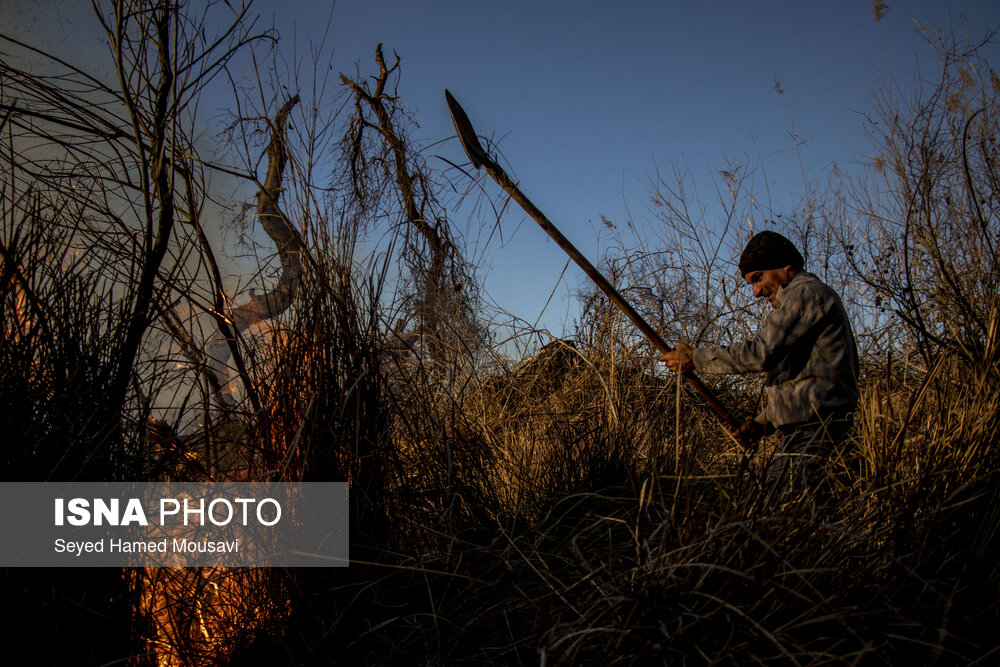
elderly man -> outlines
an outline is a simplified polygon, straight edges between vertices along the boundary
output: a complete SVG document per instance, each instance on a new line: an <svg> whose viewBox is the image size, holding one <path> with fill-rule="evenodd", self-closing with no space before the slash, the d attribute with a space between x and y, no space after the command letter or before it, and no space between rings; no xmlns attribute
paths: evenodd
<svg viewBox="0 0 1000 667"><path fill-rule="evenodd" d="M713 373L765 372L766 405L755 419L744 424L735 435L745 442L751 442L775 430L784 434L772 473L800 468L799 463L816 462L826 455L831 443L842 436L850 424L850 416L857 404L858 355L850 322L838 294L814 275L805 271L803 257L790 240L776 232L762 231L750 240L740 258L739 273L752 288L755 297L768 299L773 309L756 335L746 341L728 346L695 348L680 343L674 351L660 357L673 372L684 373L691 369Z"/></svg>

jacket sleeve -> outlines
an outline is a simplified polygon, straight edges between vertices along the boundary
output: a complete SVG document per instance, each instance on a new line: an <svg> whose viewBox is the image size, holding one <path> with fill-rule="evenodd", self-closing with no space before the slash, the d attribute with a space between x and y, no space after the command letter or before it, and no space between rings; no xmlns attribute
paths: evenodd
<svg viewBox="0 0 1000 667"><path fill-rule="evenodd" d="M767 371L787 355L789 348L809 333L812 327L822 319L823 311L814 295L807 289L799 288L790 290L785 289L779 297L779 306L769 313L761 329L749 340L729 346L698 348L693 351L692 359L697 370L712 373L743 373Z"/></svg>

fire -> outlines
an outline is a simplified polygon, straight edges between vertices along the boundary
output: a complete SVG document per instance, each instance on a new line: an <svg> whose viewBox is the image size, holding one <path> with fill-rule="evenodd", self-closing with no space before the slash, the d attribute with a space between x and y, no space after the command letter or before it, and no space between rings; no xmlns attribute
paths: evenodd
<svg viewBox="0 0 1000 667"><path fill-rule="evenodd" d="M254 635L285 626L290 610L288 595L276 571L263 568L165 568L136 569L132 583L140 597L139 611L150 623L147 642L149 650L160 667L187 665L214 665L229 662L236 647ZM211 447L207 441L181 435L169 425L150 416L146 424L155 454L172 461L170 476L176 478L215 478L234 481L247 476L233 461L220 460L220 451L209 457ZM236 440L232 423L213 424L212 435L224 441Z"/></svg>
<svg viewBox="0 0 1000 667"><path fill-rule="evenodd" d="M29 307L27 294L23 288L19 288L15 300L14 317L20 335L25 336L30 333L32 326L32 321L28 314L30 307Z"/></svg>
<svg viewBox="0 0 1000 667"><path fill-rule="evenodd" d="M159 667L214 665L228 662L235 647L253 635L283 625L290 611L287 595L273 570L258 568L237 569L217 568L145 568L136 571L135 585L141 589L140 611L151 623L152 631L147 644Z"/></svg>

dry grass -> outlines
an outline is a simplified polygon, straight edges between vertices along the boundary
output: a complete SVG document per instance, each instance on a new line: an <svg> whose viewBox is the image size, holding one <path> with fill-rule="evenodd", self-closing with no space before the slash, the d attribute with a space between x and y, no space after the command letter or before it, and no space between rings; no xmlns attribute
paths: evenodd
<svg viewBox="0 0 1000 667"><path fill-rule="evenodd" d="M683 457L681 474L652 472L650 461L636 456L644 427L663 427L638 418L622 430L607 425L592 431L554 430L538 441L533 434L513 443L543 442L550 448L526 458L495 458L487 475L459 480L465 469L453 465L450 480L461 501L418 512L409 537L426 544L366 570L380 603L365 609L364 635L346 644L352 660L535 662L540 658L547 664L769 662L800 664L875 662L890 664L927 657L948 664L981 658L993 649L994 588L995 560L996 399L956 379L931 377L932 390L917 394L911 410L923 420L911 437L905 413L889 421L870 400L860 412L858 429L829 465L829 482L817 493L790 498L758 484L753 462L741 477L739 465L705 470L702 456ZM706 423L702 436L711 442L686 441L703 453L730 448ZM492 481L502 474L508 494L499 496L475 483ZM949 410L931 409L935 391L952 397ZM452 451L478 446L475 439L451 436ZM499 411L492 432L516 431ZM636 418L628 403L614 406L623 421ZM880 439L864 425L877 422L891 439ZM594 399L582 381L576 397Z"/></svg>
<svg viewBox="0 0 1000 667"><path fill-rule="evenodd" d="M128 373L130 388L114 407L102 399L119 379L133 293L121 287L141 272L143 253L122 242L136 221L112 221L76 190L76 172L23 173L14 138L0 146L12 177L2 198L0 394L3 479L112 479L126 476L348 481L351 485L351 568L255 572L177 571L7 576L12 601L0 626L27 637L36 618L44 633L73 638L71 649L39 642L41 662L131 660L136 663L495 664L962 664L995 660L1000 612L998 514L1000 463L1000 327L996 280L995 88L978 84L955 59L938 90L903 114L894 106L874 179L832 192L829 211L810 202L808 219L790 230L851 300L865 354L862 396L853 431L827 461L822 485L790 494L763 475L774 440L747 456L685 389L653 366L651 352L601 298L586 294L573 345L555 341L529 363L515 363L487 344L494 332L479 314L475 278L436 198L435 178L405 139L397 96L387 110L359 97L357 114L387 112L378 136L343 120L346 152L331 180L309 171L340 120L297 119L294 126L317 134L289 139L290 181L280 202L304 239L294 307L233 343L235 390L223 402L198 350L217 339L217 320L189 315L215 300L222 285L206 276L216 259L197 229L198 188L172 194L183 223L155 280L146 340ZM604 268L618 286L669 339L723 344L752 330L758 310L720 274L749 231L741 221L765 214L751 191L751 171L733 163L720 190L725 221L710 227L691 213L705 209L660 175L652 185L666 252L621 243ZM750 414L760 399L756 382L706 377L725 401ZM149 420L163 396L170 396L169 419ZM886 274L886 265L910 256L909 273ZM79 259L74 249L85 232L96 240ZM381 86L398 70L380 60ZM46 94L61 84L55 79L35 84ZM437 229L412 213L432 211ZM404 207L410 232L397 225Z"/></svg>

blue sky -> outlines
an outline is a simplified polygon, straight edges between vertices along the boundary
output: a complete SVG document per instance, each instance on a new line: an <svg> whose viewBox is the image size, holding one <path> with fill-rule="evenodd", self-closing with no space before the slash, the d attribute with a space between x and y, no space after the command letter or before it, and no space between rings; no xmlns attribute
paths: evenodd
<svg viewBox="0 0 1000 667"><path fill-rule="evenodd" d="M918 58L927 72L934 63L916 23L983 34L986 26L1000 26L1000 3L993 0L917 0L887 3L890 11L876 23L870 0L808 0L660 2L393 0L267 0L254 4L257 12L280 33L285 54L323 37L328 21L333 71L372 73L375 44L402 57L401 98L420 125L416 137L438 169L466 160L456 139L440 142L454 134L442 91L448 87L465 107L478 131L494 137L524 191L583 252L596 261L608 242L601 215L621 225L629 218L641 229L653 223L643 182L657 166L664 171L679 163L691 171L706 203L712 201L711 178L732 158L746 158L758 167L773 209L787 212L803 191L803 181L819 179L835 163L847 172L865 162L869 151L863 124L871 87L891 77L903 88L912 81ZM569 291L585 285L583 274L571 266L557 287L566 256L532 223L514 208L503 222L503 241L478 250L488 295L499 307L533 323L553 288L556 295L540 322L558 336L578 311ZM84 36L74 14L89 2L8 0L0 15L9 27L14 19L25 37L73 51ZM452 221L465 233L465 212L455 211Z"/></svg>
<svg viewBox="0 0 1000 667"><path fill-rule="evenodd" d="M644 181L657 165L664 170L679 162L691 170L705 200L712 200L710 177L725 166L725 157L746 157L763 168L773 208L786 212L803 191L803 164L809 180L823 176L834 162L847 171L868 159L863 123L871 87L892 75L902 87L913 81L917 59L932 68L931 52L917 30L917 22L981 34L984 25L1000 26L1000 3L993 0L891 3L883 20L875 22L870 0L840 1L585 2L338 0L333 11L334 66L349 71L356 61L369 68L375 42L402 57L401 96L422 127L418 135L426 145L453 134L442 92L447 86L465 107L478 131L500 139L500 148L524 191L571 240L595 262L603 248L601 214L620 225L630 216L638 227L652 223ZM488 293L500 307L534 323L566 263L562 251L515 208L503 223L505 244L494 243L485 255ZM558 335L577 312L570 293L587 279L571 265L540 323ZM314 33L307 5L283 3L303 18L292 21L297 34ZM456 162L466 161L456 140L433 146L429 151ZM292 18L288 14L275 20L282 32ZM797 154L791 128L804 143Z"/></svg>

